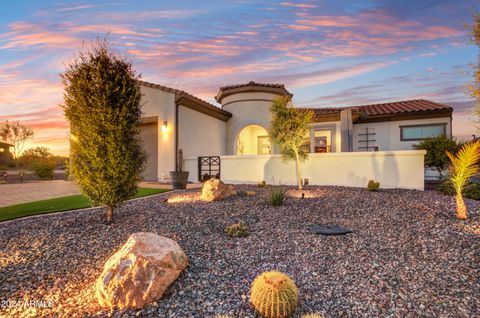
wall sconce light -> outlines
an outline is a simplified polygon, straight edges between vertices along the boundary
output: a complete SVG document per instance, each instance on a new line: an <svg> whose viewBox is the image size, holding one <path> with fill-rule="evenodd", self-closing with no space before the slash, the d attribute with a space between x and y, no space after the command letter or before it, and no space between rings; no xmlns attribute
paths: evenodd
<svg viewBox="0 0 480 318"><path fill-rule="evenodd" d="M162 133L165 134L168 132L168 123L167 121L163 121L161 128Z"/></svg>

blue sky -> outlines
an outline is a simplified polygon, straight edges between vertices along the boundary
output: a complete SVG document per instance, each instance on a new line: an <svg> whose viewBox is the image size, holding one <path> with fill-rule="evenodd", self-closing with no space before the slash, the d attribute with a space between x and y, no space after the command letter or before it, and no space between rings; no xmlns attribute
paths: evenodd
<svg viewBox="0 0 480 318"><path fill-rule="evenodd" d="M131 59L144 80L186 90L213 103L219 86L251 81L282 83L292 92L297 105L315 107L353 105L420 98L446 103L454 107L454 134L461 139L476 132L473 122L473 102L464 92L464 86L471 78L470 64L476 62L478 48L468 44L468 33L464 26L478 10L478 1L429 1L260 1L248 0L226 1L2 1L0 15L0 120L20 120L33 127L36 133L32 145L47 146L57 153L68 153L68 128L59 105L62 101L62 87L59 75L68 62L81 47L83 41L107 34L115 50Z"/></svg>

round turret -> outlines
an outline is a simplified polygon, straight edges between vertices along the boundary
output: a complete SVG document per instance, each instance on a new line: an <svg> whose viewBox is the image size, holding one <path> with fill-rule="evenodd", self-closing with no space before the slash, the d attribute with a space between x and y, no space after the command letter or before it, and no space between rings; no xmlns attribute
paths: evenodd
<svg viewBox="0 0 480 318"><path fill-rule="evenodd" d="M227 124L227 155L248 155L269 154L274 152L266 130L268 127L271 119L270 106L273 99L279 96L292 96L292 94L286 90L283 84L268 84L252 82L244 84L222 87L215 98L221 104L223 109L233 114Z"/></svg>

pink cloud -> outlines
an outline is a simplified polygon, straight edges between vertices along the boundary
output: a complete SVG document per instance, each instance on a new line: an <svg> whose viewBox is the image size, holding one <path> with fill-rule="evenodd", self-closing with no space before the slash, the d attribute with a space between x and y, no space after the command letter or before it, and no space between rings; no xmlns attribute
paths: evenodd
<svg viewBox="0 0 480 318"><path fill-rule="evenodd" d="M288 25L288 28L299 31L312 31L317 30L317 28L313 26L306 25L290 24L292 25Z"/></svg>
<svg viewBox="0 0 480 318"><path fill-rule="evenodd" d="M340 67L328 69L324 69L316 71L304 73L299 73L279 76L275 78L275 82L279 82L287 84L290 87L305 87L328 83L366 73L385 67L396 62L378 62L376 63L363 63L350 66Z"/></svg>
<svg viewBox="0 0 480 318"><path fill-rule="evenodd" d="M322 32L324 36L317 41L313 41L308 45L322 55L353 56L376 54L389 54L408 49L412 43L460 36L464 34L464 30L443 26L425 26L418 22L400 19L377 10L361 13L355 16L317 16L306 13L298 14L302 18L295 21L295 24L287 25L290 29L298 31L315 31Z"/></svg>
<svg viewBox="0 0 480 318"><path fill-rule="evenodd" d="M65 27L67 27L67 32L80 33L86 32L99 34L108 33L116 34L121 35L126 35L142 37L160 37L162 34L154 34L159 31L151 32L138 32L128 27L123 26L119 25L99 24L80 25L66 24ZM162 32L160 29L160 33Z"/></svg>
<svg viewBox="0 0 480 318"><path fill-rule="evenodd" d="M295 3L287 2L283 2L279 4L282 6L290 7L307 8L315 8L316 6L312 4L304 3Z"/></svg>

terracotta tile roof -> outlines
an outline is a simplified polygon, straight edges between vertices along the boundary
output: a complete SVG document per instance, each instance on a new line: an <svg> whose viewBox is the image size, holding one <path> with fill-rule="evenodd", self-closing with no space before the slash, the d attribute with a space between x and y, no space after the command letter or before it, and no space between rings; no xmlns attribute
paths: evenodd
<svg viewBox="0 0 480 318"><path fill-rule="evenodd" d="M220 108L187 92L182 90L176 89L161 85L139 80L139 84L143 86L158 89L167 92L175 94L175 101L178 102L184 99L188 100L204 108L205 113L208 114L216 113L222 118L229 118L233 115L231 113ZM199 111L201 109L195 108Z"/></svg>
<svg viewBox="0 0 480 318"><path fill-rule="evenodd" d="M244 87L251 86L265 87L278 88L285 89L285 88L284 84L263 83L259 83L252 81L248 82L250 83L242 84L232 85L221 87L220 86L220 91L231 89Z"/></svg>
<svg viewBox="0 0 480 318"><path fill-rule="evenodd" d="M218 93L215 97L217 102L221 103L224 98L228 96L236 93L251 92L264 92L271 93L279 95L293 96L285 87L283 84L262 83L258 83L253 81L251 81L245 84L241 84L226 86L220 88Z"/></svg>
<svg viewBox="0 0 480 318"><path fill-rule="evenodd" d="M435 111L453 111L452 107L447 105L434 102L427 100L419 99L417 100L411 100L376 104L352 106L343 107L311 108L317 116L334 113L346 109L351 109L360 113L362 117L367 117L383 116L405 114Z"/></svg>
<svg viewBox="0 0 480 318"><path fill-rule="evenodd" d="M420 100L411 100L378 104L365 105L352 107L359 110L363 115L370 116L384 115L406 113L439 110L453 110L450 106L426 100L418 99Z"/></svg>

